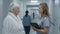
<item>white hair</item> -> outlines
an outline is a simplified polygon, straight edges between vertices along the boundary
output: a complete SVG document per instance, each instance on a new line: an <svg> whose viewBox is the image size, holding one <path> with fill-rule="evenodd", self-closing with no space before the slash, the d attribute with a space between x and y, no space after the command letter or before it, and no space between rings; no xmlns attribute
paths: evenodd
<svg viewBox="0 0 60 34"><path fill-rule="evenodd" d="M14 2L13 2L9 5L9 9L11 12L14 8L19 7L19 4Z"/></svg>

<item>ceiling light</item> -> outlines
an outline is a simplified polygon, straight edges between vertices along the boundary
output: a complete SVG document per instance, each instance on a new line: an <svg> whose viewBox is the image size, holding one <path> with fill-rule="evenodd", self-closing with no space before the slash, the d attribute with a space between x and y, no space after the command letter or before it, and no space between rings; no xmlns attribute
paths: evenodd
<svg viewBox="0 0 60 34"><path fill-rule="evenodd" d="M36 0L31 0L31 2L39 2Z"/></svg>
<svg viewBox="0 0 60 34"><path fill-rule="evenodd" d="M59 0L55 0L55 4L58 5L59 4Z"/></svg>

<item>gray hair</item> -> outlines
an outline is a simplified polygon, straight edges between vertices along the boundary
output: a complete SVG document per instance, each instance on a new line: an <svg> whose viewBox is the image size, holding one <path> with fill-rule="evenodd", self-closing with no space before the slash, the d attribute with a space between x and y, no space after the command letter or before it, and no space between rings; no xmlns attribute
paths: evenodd
<svg viewBox="0 0 60 34"><path fill-rule="evenodd" d="M19 4L18 4L14 2L12 2L9 6L9 12L11 12L14 8L19 7Z"/></svg>

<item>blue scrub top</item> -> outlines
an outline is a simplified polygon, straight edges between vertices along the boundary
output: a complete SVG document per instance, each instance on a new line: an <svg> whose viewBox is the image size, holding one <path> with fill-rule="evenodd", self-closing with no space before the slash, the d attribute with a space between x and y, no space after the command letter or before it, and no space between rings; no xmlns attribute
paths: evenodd
<svg viewBox="0 0 60 34"><path fill-rule="evenodd" d="M31 21L31 17L28 15L29 16L24 16L23 19L23 25L26 26L30 26Z"/></svg>
<svg viewBox="0 0 60 34"><path fill-rule="evenodd" d="M38 25L41 26L43 28L48 27L49 29L50 25L50 22L48 17L44 17L46 18L41 18L40 21L41 23ZM42 34L39 32L37 32L37 34Z"/></svg>

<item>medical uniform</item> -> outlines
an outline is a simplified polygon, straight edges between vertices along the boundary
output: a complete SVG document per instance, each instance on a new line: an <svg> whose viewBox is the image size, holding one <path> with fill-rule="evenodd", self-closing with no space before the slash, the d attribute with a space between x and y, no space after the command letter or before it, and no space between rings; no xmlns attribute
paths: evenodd
<svg viewBox="0 0 60 34"><path fill-rule="evenodd" d="M43 18L41 18L39 23L38 24L39 26L43 28L48 27L49 29L50 25L49 18L47 17ZM37 32L37 34L41 34L41 32Z"/></svg>
<svg viewBox="0 0 60 34"><path fill-rule="evenodd" d="M28 14L28 16L24 16L23 19L23 23L25 31L26 34L29 34L30 32L30 28L31 18Z"/></svg>
<svg viewBox="0 0 60 34"><path fill-rule="evenodd" d="M4 20L3 25L2 34L25 34L25 32L23 26L22 21L21 21L19 16L16 16L12 13L10 11Z"/></svg>

